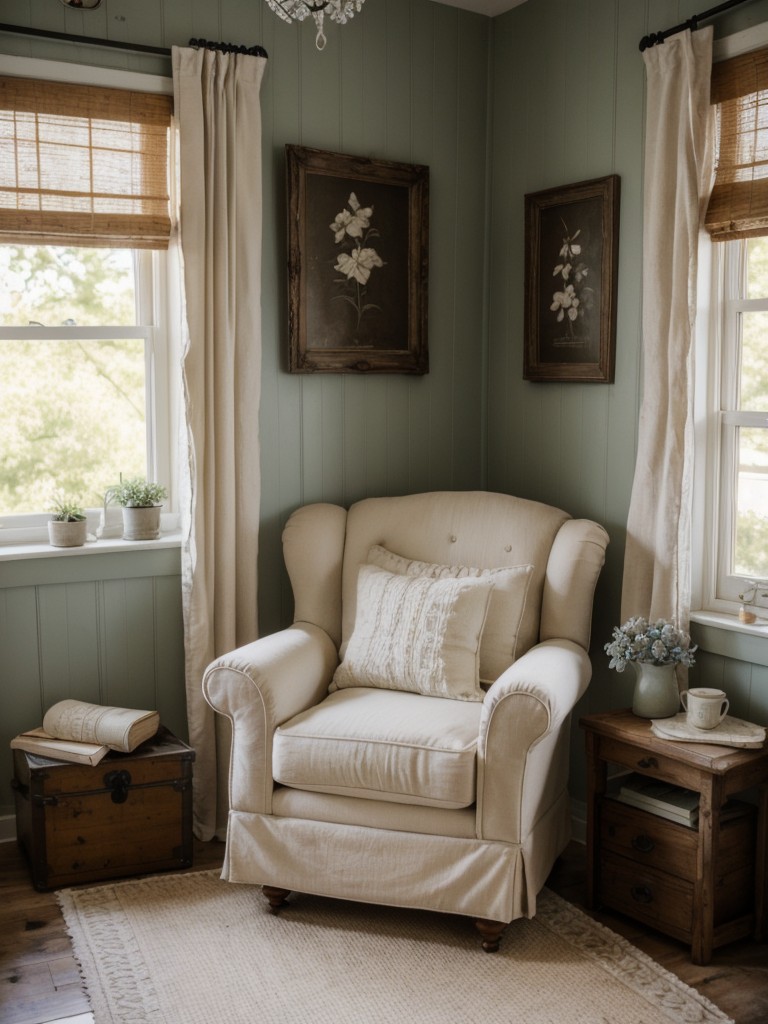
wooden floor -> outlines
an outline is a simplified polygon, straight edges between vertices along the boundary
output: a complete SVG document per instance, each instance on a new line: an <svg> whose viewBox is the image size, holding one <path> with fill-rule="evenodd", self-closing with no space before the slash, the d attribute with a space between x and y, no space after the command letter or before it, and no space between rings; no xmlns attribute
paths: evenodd
<svg viewBox="0 0 768 1024"><path fill-rule="evenodd" d="M86 1024L92 1019L60 911L53 893L36 893L30 882L26 865L15 843L0 843L0 1021L4 1024L40 1024L51 1021ZM593 917L623 936L685 982L698 989L739 1024L766 1024L768 1020L768 945L741 941L716 951L711 964L703 968L691 964L686 947L616 914L599 913ZM572 842L547 882L550 889L583 908L585 892L585 848ZM195 870L220 866L224 845L195 843ZM620 1015L610 1024L620 1024Z"/></svg>

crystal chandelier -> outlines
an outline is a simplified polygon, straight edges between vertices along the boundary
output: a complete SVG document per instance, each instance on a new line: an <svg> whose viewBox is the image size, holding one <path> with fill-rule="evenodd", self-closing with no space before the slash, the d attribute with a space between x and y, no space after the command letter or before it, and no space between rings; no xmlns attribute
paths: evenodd
<svg viewBox="0 0 768 1024"><path fill-rule="evenodd" d="M302 21L311 14L317 27L316 44L318 50L324 50L327 41L323 29L324 18L327 17L340 24L344 24L357 13L361 10L364 0L266 0L269 6L275 14L287 22L296 21Z"/></svg>

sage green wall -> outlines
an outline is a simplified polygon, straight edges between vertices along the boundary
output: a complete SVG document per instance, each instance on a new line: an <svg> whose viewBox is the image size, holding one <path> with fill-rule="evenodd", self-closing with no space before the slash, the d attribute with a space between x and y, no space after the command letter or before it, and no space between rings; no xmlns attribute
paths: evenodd
<svg viewBox="0 0 768 1024"><path fill-rule="evenodd" d="M640 393L642 210L645 71L638 45L643 36L678 24L708 5L696 0L531 0L494 20L491 61L492 138L489 213L489 290L488 487L544 501L605 524L611 537L606 566L599 583L593 625L593 682L575 715L631 704L633 673L609 673L602 647L619 618L625 531L634 467ZM524 194L615 173L621 176L621 197L616 369L614 384L542 384L523 381ZM768 682L764 666L751 664L736 642L736 651L745 661L702 652L695 677L722 685L735 696L736 713L768 724ZM768 0L757 0L716 22L716 37L768 20ZM574 726L572 787L577 796L583 793L582 737Z"/></svg>
<svg viewBox="0 0 768 1024"><path fill-rule="evenodd" d="M290 598L282 567L280 533L287 514L298 505L317 500L348 503L365 496L482 485L483 475L485 201L489 19L425 0L370 0L346 26L329 25L327 49L317 52L311 24L287 25L271 13L264 0L106 0L96 13L70 11L52 0L0 0L0 21L163 46L186 45L190 37L264 45L270 57L263 85L264 216L262 447L262 504L260 613L262 633L280 628L289 612ZM430 165L429 375L421 378L289 375L286 371L287 337L284 154L285 143ZM168 60L11 36L0 36L0 51L169 74Z"/></svg>
<svg viewBox="0 0 768 1024"><path fill-rule="evenodd" d="M183 739L187 734L179 549L101 553L0 561L0 742L3 770L0 776L0 819L14 811L9 781L11 773L8 743L18 732L41 725L44 711L57 701L71 697L105 705L158 709L162 723Z"/></svg>

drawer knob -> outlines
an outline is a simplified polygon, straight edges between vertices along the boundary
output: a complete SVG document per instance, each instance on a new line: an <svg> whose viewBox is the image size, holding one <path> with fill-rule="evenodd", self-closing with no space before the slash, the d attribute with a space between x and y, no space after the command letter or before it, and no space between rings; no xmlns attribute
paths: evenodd
<svg viewBox="0 0 768 1024"><path fill-rule="evenodd" d="M634 900L641 903L650 903L653 899L653 895L651 889L646 886L633 886L630 891Z"/></svg>
<svg viewBox="0 0 768 1024"><path fill-rule="evenodd" d="M654 769L658 769L659 765L657 759L654 757L645 757L637 762L638 767L642 769L646 769L650 768Z"/></svg>
<svg viewBox="0 0 768 1024"><path fill-rule="evenodd" d="M646 835L641 834L632 838L631 843L632 848L641 853L649 853L655 848L655 843Z"/></svg>

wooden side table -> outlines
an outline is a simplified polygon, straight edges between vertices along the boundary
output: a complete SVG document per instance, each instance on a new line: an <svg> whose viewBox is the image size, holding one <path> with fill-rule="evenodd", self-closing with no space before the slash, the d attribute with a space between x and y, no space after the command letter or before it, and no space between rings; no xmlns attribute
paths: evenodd
<svg viewBox="0 0 768 1024"><path fill-rule="evenodd" d="M766 886L766 855L768 851L768 747L759 750L737 749L711 744L678 742L654 737L648 720L636 717L629 709L585 716L579 721L586 733L588 772L587 826L587 898L589 907L608 906L689 944L694 964L709 964L714 948L750 934L761 941L768 913ZM700 793L698 828L690 828L611 798L608 784L608 764ZM759 805L733 817L720 813L728 799L755 787L759 793Z"/></svg>

